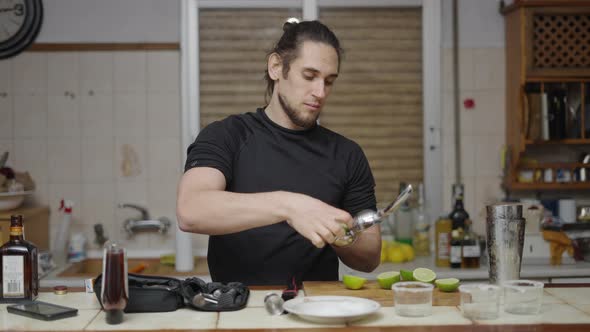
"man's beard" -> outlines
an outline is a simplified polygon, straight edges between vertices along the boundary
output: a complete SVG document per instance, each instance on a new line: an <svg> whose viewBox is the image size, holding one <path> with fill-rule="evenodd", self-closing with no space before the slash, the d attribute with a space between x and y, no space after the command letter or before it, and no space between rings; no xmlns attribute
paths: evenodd
<svg viewBox="0 0 590 332"><path fill-rule="evenodd" d="M310 128L316 125L319 114L318 112L317 115L307 118L304 117L292 107L284 97L279 93L278 95L278 99L281 106L293 124L299 127L306 129Z"/></svg>

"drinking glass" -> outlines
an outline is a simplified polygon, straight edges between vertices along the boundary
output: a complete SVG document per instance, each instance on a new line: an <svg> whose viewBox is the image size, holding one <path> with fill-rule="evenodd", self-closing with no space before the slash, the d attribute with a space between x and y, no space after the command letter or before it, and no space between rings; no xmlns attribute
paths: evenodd
<svg viewBox="0 0 590 332"><path fill-rule="evenodd" d="M392 285L394 295L395 311L398 315L403 316L416 317L427 316L431 314L432 308L433 285L428 283L418 282L399 282Z"/></svg>
<svg viewBox="0 0 590 332"><path fill-rule="evenodd" d="M504 296L504 310L509 313L529 315L538 314L541 309L544 284L542 282L527 280L509 280L502 284Z"/></svg>
<svg viewBox="0 0 590 332"><path fill-rule="evenodd" d="M500 287L494 285L484 284L472 284L468 285L463 285L459 286L460 296L460 304L461 310L464 316L470 319L496 319L499 315L499 309Z"/></svg>

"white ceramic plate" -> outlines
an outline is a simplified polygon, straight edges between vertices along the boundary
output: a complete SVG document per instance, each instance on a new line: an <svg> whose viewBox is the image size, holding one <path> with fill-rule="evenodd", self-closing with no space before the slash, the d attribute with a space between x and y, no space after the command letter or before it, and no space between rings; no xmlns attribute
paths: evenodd
<svg viewBox="0 0 590 332"><path fill-rule="evenodd" d="M21 205L24 200L26 195L33 193L33 191L23 191L19 192L0 192L0 211L4 211L14 209Z"/></svg>
<svg viewBox="0 0 590 332"><path fill-rule="evenodd" d="M380 307L379 303L369 299L345 296L312 296L310 297L300 297L289 300L284 303L284 309L289 312L297 315L303 319L314 322L323 323L344 323L360 319L376 312Z"/></svg>

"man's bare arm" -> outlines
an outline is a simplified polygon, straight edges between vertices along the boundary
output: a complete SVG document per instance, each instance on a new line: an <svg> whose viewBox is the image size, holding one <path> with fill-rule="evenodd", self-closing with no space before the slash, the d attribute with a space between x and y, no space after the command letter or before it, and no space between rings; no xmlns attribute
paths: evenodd
<svg viewBox="0 0 590 332"><path fill-rule="evenodd" d="M206 167L198 167L187 171L183 176L179 184L177 202L177 213L180 228L184 231L213 235L227 234L276 223L286 220L295 230L308 239L317 247L321 247L334 241L335 237L343 234L342 223L350 225L352 218L347 212L333 207L321 201L306 195L282 191L246 194L234 193L225 191L225 178L219 170Z"/></svg>
<svg viewBox="0 0 590 332"><path fill-rule="evenodd" d="M380 265L381 245L381 238L380 227L377 225L362 232L358 239L351 246L341 247L333 246L337 254L344 264L356 270L367 272L371 272Z"/></svg>

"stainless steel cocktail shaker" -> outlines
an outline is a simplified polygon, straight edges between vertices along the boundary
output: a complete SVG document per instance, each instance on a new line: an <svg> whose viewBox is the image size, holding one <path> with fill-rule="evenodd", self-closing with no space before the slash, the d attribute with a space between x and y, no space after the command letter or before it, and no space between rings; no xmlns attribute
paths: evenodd
<svg viewBox="0 0 590 332"><path fill-rule="evenodd" d="M525 228L525 220L522 216L522 205L513 203L502 203L488 206L487 207L487 218L486 222L487 240L487 246L489 258L489 275L490 283L501 284L503 281L520 279L520 273L524 240Z"/></svg>

